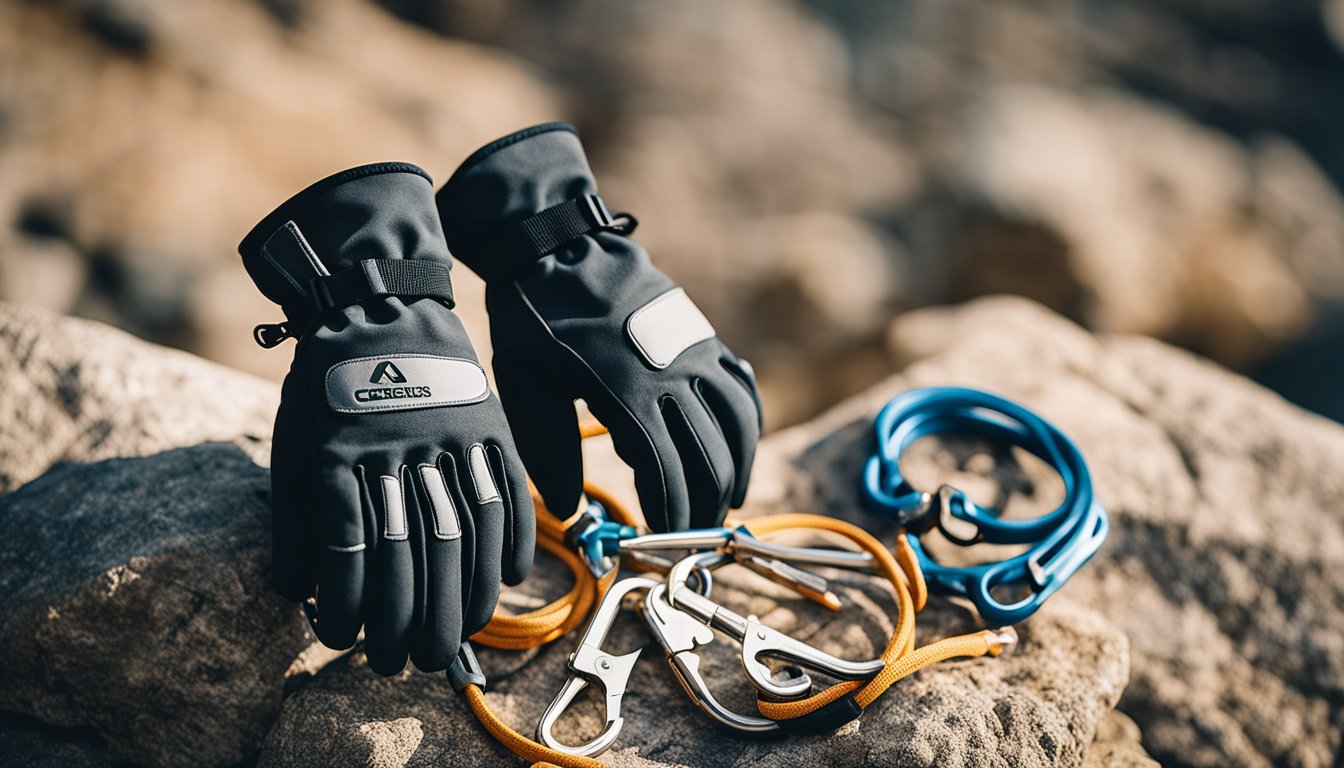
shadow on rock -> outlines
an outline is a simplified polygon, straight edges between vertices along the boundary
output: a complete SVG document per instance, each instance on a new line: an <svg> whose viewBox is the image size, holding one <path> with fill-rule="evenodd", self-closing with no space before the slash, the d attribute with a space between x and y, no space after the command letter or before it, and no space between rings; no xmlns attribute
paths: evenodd
<svg viewBox="0 0 1344 768"><path fill-rule="evenodd" d="M144 457L59 465L0 500L0 642L8 651L0 657L0 696L6 709L59 726L93 728L107 740L110 757L158 766L235 764L253 757L280 704L287 671L311 639L300 613L269 592L270 539L268 474L232 443L204 443Z"/></svg>

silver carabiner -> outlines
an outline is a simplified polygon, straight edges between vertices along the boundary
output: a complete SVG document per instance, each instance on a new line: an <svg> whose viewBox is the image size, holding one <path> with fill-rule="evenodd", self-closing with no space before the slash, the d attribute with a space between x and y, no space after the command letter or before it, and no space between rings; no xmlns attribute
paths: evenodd
<svg viewBox="0 0 1344 768"><path fill-rule="evenodd" d="M649 590L640 608L640 613L651 632L663 648L667 661L684 689L698 707L716 721L735 730L757 734L777 732L781 727L775 721L761 717L739 714L722 705L709 689L699 669L700 659L697 649L708 645L714 640L714 632L709 626L670 605L666 598L667 585L661 584Z"/></svg>
<svg viewBox="0 0 1344 768"><path fill-rule="evenodd" d="M537 740L549 748L568 754L593 757L608 750L618 737L623 724L620 709L622 698L641 649L622 655L612 655L601 649L627 595L638 590L648 590L661 584L655 580L639 577L630 577L615 583L603 597L585 629L578 646L568 659L569 678L542 715L537 727ZM580 692L590 684L598 686L603 692L605 725L600 733L589 742L575 746L562 743L552 733L555 723Z"/></svg>
<svg viewBox="0 0 1344 768"><path fill-rule="evenodd" d="M732 546L734 553L740 556L753 556L786 562L795 565L810 565L831 567L849 570L876 571L875 561L870 553L834 548L804 547L783 545L763 540L754 536L743 525L734 531Z"/></svg>
<svg viewBox="0 0 1344 768"><path fill-rule="evenodd" d="M667 582L668 604L733 637L741 644L740 659L745 676L761 692L780 699L795 699L806 695L812 687L812 679L804 672L785 680L776 680L769 669L760 659L764 657L781 658L843 680L869 680L884 668L885 664L880 658L865 662L852 662L826 653L762 624L753 617L744 617L716 603L707 596L696 593L687 584L690 574L699 567L714 567L731 556L715 552L693 554L681 560L669 572Z"/></svg>

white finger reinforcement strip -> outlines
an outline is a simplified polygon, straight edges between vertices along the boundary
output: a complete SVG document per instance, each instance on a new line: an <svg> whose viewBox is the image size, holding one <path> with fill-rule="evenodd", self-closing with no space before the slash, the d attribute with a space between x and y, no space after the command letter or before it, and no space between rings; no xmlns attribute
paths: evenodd
<svg viewBox="0 0 1344 768"><path fill-rule="evenodd" d="M714 337L715 331L708 320L682 289L678 288L659 296L631 314L627 322L627 333L636 348L650 365L658 369L666 368L685 350L698 343Z"/></svg>
<svg viewBox="0 0 1344 768"><path fill-rule="evenodd" d="M407 520L399 477L384 475L380 476L386 517L384 535L386 539L395 540L408 538Z"/></svg>
<svg viewBox="0 0 1344 768"><path fill-rule="evenodd" d="M366 543L361 543L356 545L348 546L333 545L329 544L326 547L327 550L341 553L354 553L362 551L366 548Z"/></svg>
<svg viewBox="0 0 1344 768"><path fill-rule="evenodd" d="M421 465L419 470L429 501L434 523L436 537L445 540L457 539L461 536L460 518L447 490L442 473L434 465Z"/></svg>
<svg viewBox="0 0 1344 768"><path fill-rule="evenodd" d="M484 447L479 443L471 446L468 451L469 467L478 503L483 504L501 500L501 495L491 475Z"/></svg>

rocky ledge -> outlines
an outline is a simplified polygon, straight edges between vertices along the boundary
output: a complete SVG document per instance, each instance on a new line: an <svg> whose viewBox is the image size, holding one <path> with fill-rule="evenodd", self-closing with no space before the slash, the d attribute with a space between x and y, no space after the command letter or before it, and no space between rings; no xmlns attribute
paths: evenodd
<svg viewBox="0 0 1344 768"><path fill-rule="evenodd" d="M765 440L746 515L805 509L851 519L888 538L895 531L858 511L855 474L869 443L869 418L891 396L916 385L961 384L989 388L1036 409L1075 438L1088 456L1115 528L1103 551L1040 613L1020 627L1022 642L1013 656L942 663L897 684L857 724L829 737L745 740L710 727L688 702L636 621L627 619L612 633L611 648L645 647L625 702L626 731L606 762L615 765L1090 765L1200 765L1330 765L1339 760L1344 719L1343 515L1344 430L1208 363L1141 337L1095 336L1025 300L987 299L960 308L909 313L892 324L888 344L907 364L903 372L805 425ZM265 457L274 387L102 327L17 307L0 306L0 377L25 403L0 422L0 583L0 708L0 742L19 764L131 762L148 765L498 765L510 760L482 731L440 675L373 676L357 652L324 666L297 611L268 594ZM846 610L838 620L769 587L724 575L726 603L840 655L871 656L891 624L883 590L861 577L843 582ZM1024 515L1048 505L1059 488L1040 465L980 446L927 440L909 458L916 482L950 480ZM508 722L527 732L561 683L570 637L536 653L482 653L492 684L490 701ZM972 612L936 597L919 619L920 643L978 626ZM728 643L717 643L706 673L731 704L746 707ZM536 579L505 597L516 608L563 589L559 566L542 559ZM582 701L561 725L561 735L592 734L598 723L597 702ZM607 457L598 474L620 488L629 482Z"/></svg>

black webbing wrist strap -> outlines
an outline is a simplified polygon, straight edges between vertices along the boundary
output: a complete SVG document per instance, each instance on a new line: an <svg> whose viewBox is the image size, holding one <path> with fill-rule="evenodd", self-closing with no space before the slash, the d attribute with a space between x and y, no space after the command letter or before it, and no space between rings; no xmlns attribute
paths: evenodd
<svg viewBox="0 0 1344 768"><path fill-rule="evenodd" d="M445 300L450 308L454 305L449 266L440 262L400 259L367 259L359 262L350 268L334 274L313 278L310 284L318 313L332 308L348 306L372 297L390 295L409 297L433 297Z"/></svg>
<svg viewBox="0 0 1344 768"><path fill-rule="evenodd" d="M638 225L634 217L627 214L612 215L599 194L591 194L563 202L518 221L497 228L486 237L482 247L489 251L474 267L489 282L514 279L534 263L573 239L601 231L615 232L628 235Z"/></svg>

